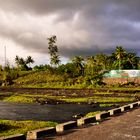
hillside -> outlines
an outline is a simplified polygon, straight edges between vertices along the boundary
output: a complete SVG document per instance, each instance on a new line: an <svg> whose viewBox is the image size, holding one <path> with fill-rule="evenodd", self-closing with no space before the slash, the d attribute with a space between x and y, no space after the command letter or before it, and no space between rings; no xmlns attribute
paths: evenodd
<svg viewBox="0 0 140 140"><path fill-rule="evenodd" d="M83 81L82 81L79 76L79 78L71 78L67 75L66 74L62 75L58 74L53 74L47 71L33 71L35 72L31 72L24 74L21 75L16 79L12 81L14 82L12 86L19 87L27 87L42 88L40 87L49 88L64 88L69 87L82 86Z"/></svg>

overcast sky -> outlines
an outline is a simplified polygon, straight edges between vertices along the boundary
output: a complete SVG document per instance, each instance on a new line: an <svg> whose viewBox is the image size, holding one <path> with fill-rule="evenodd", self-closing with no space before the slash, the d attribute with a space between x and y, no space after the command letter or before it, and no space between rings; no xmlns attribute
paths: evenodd
<svg viewBox="0 0 140 140"><path fill-rule="evenodd" d="M45 63L49 63L48 46L46 38L52 35L56 35L58 39L57 42L61 58L63 62L69 58L76 55L80 55L84 56L93 55L97 53L104 53L110 52L115 49L116 45L123 45L126 49L136 51L139 55L140 49L140 0L0 0L0 64L4 64L4 45L7 49L7 58L11 63L17 55L24 57L31 55L35 60L37 64Z"/></svg>

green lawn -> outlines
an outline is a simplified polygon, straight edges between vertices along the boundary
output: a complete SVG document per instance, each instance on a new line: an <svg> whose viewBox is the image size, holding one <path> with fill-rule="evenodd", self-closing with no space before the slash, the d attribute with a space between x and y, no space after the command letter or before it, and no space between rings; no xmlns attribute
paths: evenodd
<svg viewBox="0 0 140 140"><path fill-rule="evenodd" d="M20 121L4 120L0 120L0 137L5 136L7 136L15 134L26 134L28 131L41 128L48 127L53 127L57 125L57 123L56 122L52 122L38 121L30 121L32 120L26 121Z"/></svg>

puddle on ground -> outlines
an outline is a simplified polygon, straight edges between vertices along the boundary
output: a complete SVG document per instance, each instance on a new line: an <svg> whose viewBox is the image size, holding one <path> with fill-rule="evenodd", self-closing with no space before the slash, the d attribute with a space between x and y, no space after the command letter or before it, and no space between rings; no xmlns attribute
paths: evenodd
<svg viewBox="0 0 140 140"><path fill-rule="evenodd" d="M20 104L14 103L0 102L0 119L17 120L34 120L51 121L62 122L71 120L73 119L72 117L73 115L81 113L81 114L85 114L89 112L100 111L111 109L108 107L95 107L97 108L90 106L92 105L87 105L69 104L65 104L51 105L47 105L29 104Z"/></svg>

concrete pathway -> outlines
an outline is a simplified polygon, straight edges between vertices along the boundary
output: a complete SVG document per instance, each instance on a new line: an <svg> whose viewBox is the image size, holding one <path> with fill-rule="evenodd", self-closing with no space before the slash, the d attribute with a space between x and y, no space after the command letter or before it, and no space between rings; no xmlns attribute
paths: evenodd
<svg viewBox="0 0 140 140"><path fill-rule="evenodd" d="M67 131L67 134L66 134L59 136L49 138L51 140L140 140L140 108L126 113L125 113L122 115L115 117L109 118L109 120L104 121L98 125L91 125L84 128L76 129L78 130L73 130L73 132ZM48 137L47 139L48 140Z"/></svg>

